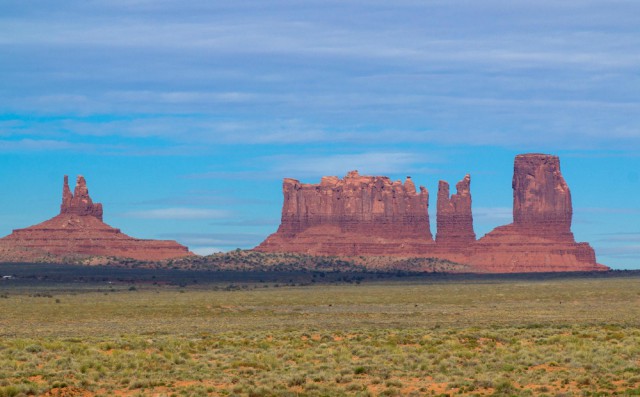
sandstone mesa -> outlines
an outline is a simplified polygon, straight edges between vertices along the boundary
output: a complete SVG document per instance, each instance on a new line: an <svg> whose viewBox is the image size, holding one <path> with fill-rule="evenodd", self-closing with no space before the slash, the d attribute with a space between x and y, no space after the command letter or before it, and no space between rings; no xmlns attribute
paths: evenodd
<svg viewBox="0 0 640 397"><path fill-rule="evenodd" d="M424 250L432 241L428 211L429 192L422 186L417 193L414 182L409 178L403 183L399 181L394 182L386 177L360 176L357 171L351 171L342 179L335 177L323 177L319 185L303 184L293 179L285 179L283 183L284 200L281 223L277 232L268 237L256 250L266 252L296 252L315 255L381 255L400 255Z"/></svg>
<svg viewBox="0 0 640 397"><path fill-rule="evenodd" d="M516 156L514 163L513 188L513 224L498 227L477 241L474 230L471 203L470 176L466 175L456 186L457 193L450 195L448 182L440 181L437 202L437 231L435 241L431 233L428 213L429 193L423 186L418 193L410 177L403 184L385 177L361 176L354 170L342 179L335 177L324 177L319 184L305 184L293 179L285 179L283 185L284 202L280 227L254 250L264 252L292 252L319 255L356 256L385 255L411 257L435 257L471 265L479 271L508 273L513 272L600 271L609 269L596 262L594 250L586 243L577 243L571 231L572 211L570 191L560 171L560 162L557 156L541 154L524 154Z"/></svg>
<svg viewBox="0 0 640 397"><path fill-rule="evenodd" d="M0 256L3 260L22 261L62 258L69 256L111 256L153 261L193 255L187 248L174 241L136 239L129 236L103 222L103 209L101 204L92 202L84 177L78 175L74 193L69 189L68 176L64 176L62 203L58 215L44 222L27 228L14 230L10 235L0 239Z"/></svg>

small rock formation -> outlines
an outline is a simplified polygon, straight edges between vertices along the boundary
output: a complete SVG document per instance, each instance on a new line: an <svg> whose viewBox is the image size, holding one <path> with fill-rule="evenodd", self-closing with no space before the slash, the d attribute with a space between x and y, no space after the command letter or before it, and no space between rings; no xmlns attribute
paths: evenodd
<svg viewBox="0 0 640 397"><path fill-rule="evenodd" d="M342 179L335 177L324 177L319 185L303 184L296 180L286 178L283 185L284 201L281 226L254 250L266 252L291 252L320 255L359 256L434 257L471 265L477 272L504 272L600 271L609 269L597 263L594 251L587 243L576 243L571 230L572 208L570 191L561 173L558 157L544 154L524 154L516 157L514 165L513 188L513 223L495 229L476 242L471 207L470 176L466 175L456 186L457 192L450 196L448 183L440 180L437 207L437 231L435 244L429 229L428 204L428 191L421 186L419 195L409 177L403 185L400 181L392 182L386 177L360 176L355 170Z"/></svg>
<svg viewBox="0 0 640 397"><path fill-rule="evenodd" d="M16 229L9 235L0 240L0 260L25 261L47 258L52 260L63 257L86 256L110 256L130 258L141 260L160 260L193 255L187 248L174 241L150 240L135 239L102 222L103 212L102 205L91 200L84 177L78 176L74 193L69 189L68 178L65 175L60 214L44 222L24 229Z"/></svg>
<svg viewBox="0 0 640 397"><path fill-rule="evenodd" d="M433 242L429 224L428 205L429 192L422 186L419 193L410 177L403 183L399 181L392 182L388 177L362 176L356 171L351 171L342 179L335 177L322 177L320 184L304 184L294 179L285 179L283 183L284 201L280 228L255 249L259 251L272 252L284 250L309 254L352 255L384 255L391 252L399 254L407 250L416 251Z"/></svg>
<svg viewBox="0 0 640 397"><path fill-rule="evenodd" d="M465 247L469 244L473 243L476 239L475 233L473 227L473 218L471 208L470 175L467 174L461 181L456 184L457 193L453 195L449 196L449 184L445 181L440 181L439 185L437 203L437 227L436 242L438 246L457 247Z"/></svg>

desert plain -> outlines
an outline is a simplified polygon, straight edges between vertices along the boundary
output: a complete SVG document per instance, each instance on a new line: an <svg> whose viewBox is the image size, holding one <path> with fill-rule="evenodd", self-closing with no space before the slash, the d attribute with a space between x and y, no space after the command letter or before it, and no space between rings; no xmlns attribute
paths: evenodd
<svg viewBox="0 0 640 397"><path fill-rule="evenodd" d="M93 396L545 396L640 396L640 274L631 271L513 275L488 275L298 271L282 272L251 272L138 269L37 264L0 265L1 273L14 275L0 283L0 396Z"/></svg>

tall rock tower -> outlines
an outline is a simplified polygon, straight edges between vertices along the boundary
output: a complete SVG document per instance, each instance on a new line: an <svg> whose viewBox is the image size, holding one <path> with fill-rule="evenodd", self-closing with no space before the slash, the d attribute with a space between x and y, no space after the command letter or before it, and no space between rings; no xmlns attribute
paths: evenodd
<svg viewBox="0 0 640 397"><path fill-rule="evenodd" d="M449 184L445 181L439 181L437 204L437 227L436 242L439 247L464 247L474 242L476 238L473 226L473 218L471 209L470 176L467 174L463 179L456 184L456 194L449 196Z"/></svg>
<svg viewBox="0 0 640 397"><path fill-rule="evenodd" d="M570 190L560 171L560 162L557 156L533 153L517 155L514 162L513 189L513 223L495 229L476 242L470 252L470 263L481 269L494 272L530 272L607 270L605 266L597 264L594 249L587 243L576 243L571 229L572 207Z"/></svg>
<svg viewBox="0 0 640 397"><path fill-rule="evenodd" d="M572 239L571 227L572 219L572 204L570 190L560 171L560 162L557 156L541 154L523 154L516 156L514 163L514 172L512 184L513 190L513 224L524 232L543 235L556 238L567 238Z"/></svg>

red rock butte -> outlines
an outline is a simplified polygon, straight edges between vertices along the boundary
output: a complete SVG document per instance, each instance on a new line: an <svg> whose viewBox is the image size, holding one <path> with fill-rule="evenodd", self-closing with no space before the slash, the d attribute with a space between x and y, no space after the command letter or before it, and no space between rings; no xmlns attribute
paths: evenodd
<svg viewBox="0 0 640 397"><path fill-rule="evenodd" d="M298 252L310 254L345 255L401 255L407 252L420 251L433 244L428 215L428 191L421 186L418 193L413 181L408 177L404 183L384 177L360 176L357 171L351 171L342 179L335 177L323 177L320 184L304 184L294 179L285 179L283 183L284 201L281 222L277 232L268 237L256 250L266 252Z"/></svg>
<svg viewBox="0 0 640 397"><path fill-rule="evenodd" d="M129 236L103 222L103 209L101 204L91 201L84 176L78 176L74 192L70 190L67 177L65 175L60 214L44 222L27 228L14 230L10 235L0 239L0 257L6 257L13 261L26 261L48 257L97 256L108 256L130 258L141 260L162 260L193 255L187 248L174 241L136 239Z"/></svg>
<svg viewBox="0 0 640 397"><path fill-rule="evenodd" d="M473 227L472 205L469 174L456 184L456 193L450 196L448 183L440 180L437 203L437 230L435 242L432 237L428 213L429 192L422 186L418 194L409 176L404 184L385 177L361 176L355 171L348 173L344 179L324 176L320 184L305 184L293 179L285 179L283 184L284 202L280 227L254 250L265 252L292 252L317 255L364 256L436 257L470 265L479 272L498 272L502 273L523 272L594 271L609 270L606 266L597 264L594 251L587 243L576 243L571 231L572 209L570 191L560 171L560 163L557 156L541 154L523 154L515 157L513 182L513 224L498 227L477 241Z"/></svg>

